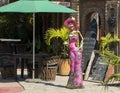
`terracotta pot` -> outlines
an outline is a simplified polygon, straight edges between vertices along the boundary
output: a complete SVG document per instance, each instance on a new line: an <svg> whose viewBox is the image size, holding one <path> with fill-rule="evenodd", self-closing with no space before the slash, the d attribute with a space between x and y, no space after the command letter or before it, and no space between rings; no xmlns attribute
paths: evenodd
<svg viewBox="0 0 120 93"><path fill-rule="evenodd" d="M70 70L70 66L69 59L60 59L59 68L59 74L62 75L69 75Z"/></svg>

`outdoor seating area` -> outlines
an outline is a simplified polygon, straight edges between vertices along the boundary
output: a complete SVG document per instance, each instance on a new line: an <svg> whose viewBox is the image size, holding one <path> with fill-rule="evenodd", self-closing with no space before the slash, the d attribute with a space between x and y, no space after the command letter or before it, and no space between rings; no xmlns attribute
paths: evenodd
<svg viewBox="0 0 120 93"><path fill-rule="evenodd" d="M9 79L7 78L17 79L18 75L17 77L17 69L20 69L21 71L21 78L24 78L25 74L24 75L24 70L27 69L27 74L28 72L27 76L28 74L27 78L32 78L33 72L33 55L29 53L25 53L25 49L24 48L26 47L22 47L25 45L20 46L22 45L18 44L20 45L16 47L16 51L15 53L17 54L11 53L8 54L8 52L3 50L0 51L1 53L0 60L1 60L0 64L0 68L1 76L3 79ZM58 61L60 57L58 56L53 56L53 57L50 55L46 53L40 52L40 53L35 55L35 71L34 75L36 75L33 77L38 78L44 80L55 80L56 75L58 66ZM4 49L6 48L4 46L7 44L1 44L1 50L3 45ZM7 48L6 49L7 51Z"/></svg>
<svg viewBox="0 0 120 93"><path fill-rule="evenodd" d="M14 62L12 62L12 61L8 59L9 60L4 61L1 65L1 75L3 79L12 78L16 78L14 77L15 75L14 71L15 73L14 69ZM11 62L10 63L10 61L11 61Z"/></svg>
<svg viewBox="0 0 120 93"><path fill-rule="evenodd" d="M35 63L35 78L38 78L44 80L55 80L56 75L58 66L58 62L54 59L51 58L53 57L48 57L46 58L38 58L40 59L39 61ZM27 69L27 74L28 72L27 76L28 74L27 78L32 78L32 75L33 71L32 73L33 68L31 67L33 67L33 63L30 62L26 64L24 63L26 62L22 63L25 64L24 66L22 69L20 64L19 66L20 67L16 66L16 62L17 61L13 60L15 62L10 63L9 60L6 60L6 62L3 62L3 63L0 70L1 72L2 78L6 79L9 78L17 79L17 69L21 69L21 75L22 77L20 78L24 78L25 77L24 70L25 69ZM30 58L28 58L27 56L28 59L32 59ZM15 56L14 59L16 59ZM13 57L12 55L11 57ZM26 60L26 56L25 58Z"/></svg>
<svg viewBox="0 0 120 93"><path fill-rule="evenodd" d="M0 42L0 70L2 78L6 79L9 78L14 78L15 80L15 72L14 67L15 65L13 60L11 56L12 52L12 48L9 46L10 45L4 42Z"/></svg>
<svg viewBox="0 0 120 93"><path fill-rule="evenodd" d="M68 93L72 92L75 93L79 92L85 93L94 92L92 93L104 92L99 90L104 87L110 86L110 93L116 93L117 88L120 83L120 21L120 0L1 0L0 3L0 81L0 93L1 93L2 89L8 93L6 87L7 83L13 84L15 81L20 86L21 90L26 90L19 93L41 93L39 92L48 93Z"/></svg>

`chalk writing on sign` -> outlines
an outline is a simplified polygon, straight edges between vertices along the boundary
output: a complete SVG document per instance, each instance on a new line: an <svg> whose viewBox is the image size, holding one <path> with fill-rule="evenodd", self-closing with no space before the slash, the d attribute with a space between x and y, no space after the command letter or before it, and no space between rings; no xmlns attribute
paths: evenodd
<svg viewBox="0 0 120 93"><path fill-rule="evenodd" d="M94 49L96 41L94 38L84 38L83 43L83 47L82 60L82 65L83 67L82 68L84 73L87 67L87 65L91 57L92 52Z"/></svg>
<svg viewBox="0 0 120 93"><path fill-rule="evenodd" d="M103 62L108 62L108 60L101 57L97 54L96 55L96 56L93 62L90 73L88 79L89 80L95 80L100 81L104 81L104 77L105 78L108 66L100 63Z"/></svg>

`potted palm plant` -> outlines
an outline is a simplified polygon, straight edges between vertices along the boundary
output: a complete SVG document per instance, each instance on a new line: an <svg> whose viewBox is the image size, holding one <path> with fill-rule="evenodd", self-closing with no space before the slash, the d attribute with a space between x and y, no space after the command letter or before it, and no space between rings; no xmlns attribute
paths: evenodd
<svg viewBox="0 0 120 93"><path fill-rule="evenodd" d="M113 50L112 48L114 48L114 47L111 48L111 44L113 46L113 44L117 44L115 43L120 42L120 40L117 35L114 35L113 38L109 32L105 37L101 37L101 43L100 50L101 48L101 53L100 53L102 57L109 60L109 62L105 62L102 64L104 64L115 67L115 66L119 67L120 65L120 57L115 54ZM110 75L103 83L103 85L107 86L108 84L108 83L112 82L112 83L117 80L119 81L120 79L120 73L114 73Z"/></svg>
<svg viewBox="0 0 120 93"><path fill-rule="evenodd" d="M51 43L53 39L61 41L57 43L63 42L62 43L58 48L62 49L61 50L60 55L61 56L58 68L60 70L58 70L60 75L69 75L70 70L69 57L68 59L69 55L68 51L69 53L68 49L69 39L68 41L69 31L66 27L62 26L64 27L59 28L61 29L56 29L52 28L48 29L45 34L45 41L48 46L49 46L53 43Z"/></svg>

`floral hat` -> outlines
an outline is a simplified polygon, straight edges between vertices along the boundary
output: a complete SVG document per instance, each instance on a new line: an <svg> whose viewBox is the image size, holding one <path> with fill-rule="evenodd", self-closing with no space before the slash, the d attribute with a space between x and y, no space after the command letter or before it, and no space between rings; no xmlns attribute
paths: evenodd
<svg viewBox="0 0 120 93"><path fill-rule="evenodd" d="M71 17L73 18L69 18L64 21L64 26L68 28L70 31L77 30L79 29L79 26L78 26L76 21L75 18Z"/></svg>

